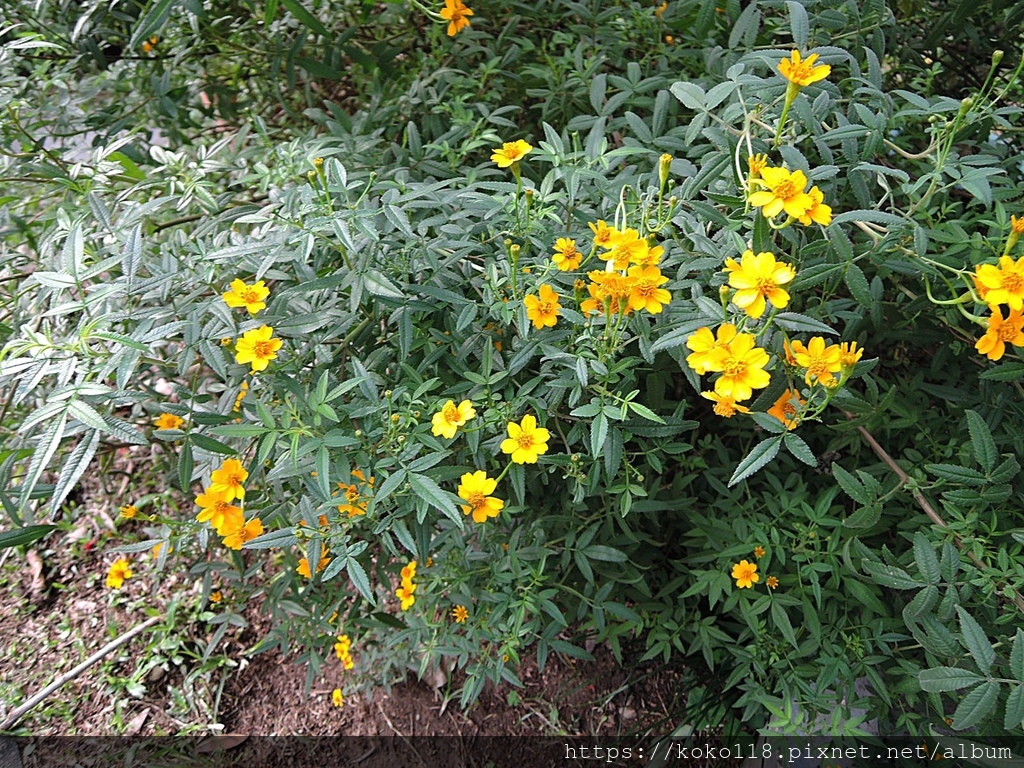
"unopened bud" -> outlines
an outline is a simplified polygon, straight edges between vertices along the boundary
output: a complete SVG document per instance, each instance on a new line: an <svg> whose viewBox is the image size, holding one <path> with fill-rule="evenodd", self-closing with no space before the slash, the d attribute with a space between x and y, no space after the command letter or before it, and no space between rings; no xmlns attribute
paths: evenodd
<svg viewBox="0 0 1024 768"><path fill-rule="evenodd" d="M316 170L322 169L324 164L324 160L321 156L313 159L313 164Z"/></svg>
<svg viewBox="0 0 1024 768"><path fill-rule="evenodd" d="M998 65L1004 57L1004 51L1000 49L996 49L992 54L992 62L993 66Z"/></svg>
<svg viewBox="0 0 1024 768"><path fill-rule="evenodd" d="M361 429L357 429L356 431L355 429L354 435L355 437L360 438L364 435Z"/></svg>
<svg viewBox="0 0 1024 768"><path fill-rule="evenodd" d="M387 398L391 398L392 394L392 390L388 389L389 390L385 390L384 395Z"/></svg>
<svg viewBox="0 0 1024 768"><path fill-rule="evenodd" d="M516 259L519 257L521 250L521 246L517 244L512 244L509 249L511 258Z"/></svg>
<svg viewBox="0 0 1024 768"><path fill-rule="evenodd" d="M398 414L393 414L390 418L391 422L395 424L397 424L400 420L400 415Z"/></svg>
<svg viewBox="0 0 1024 768"><path fill-rule="evenodd" d="M723 304L727 304L729 300L731 292L731 287L727 284L723 284L719 289L720 298Z"/></svg>
<svg viewBox="0 0 1024 768"><path fill-rule="evenodd" d="M659 165L659 180L661 189L663 190L668 180L670 172L670 168L673 158L671 154L665 153L661 155Z"/></svg>

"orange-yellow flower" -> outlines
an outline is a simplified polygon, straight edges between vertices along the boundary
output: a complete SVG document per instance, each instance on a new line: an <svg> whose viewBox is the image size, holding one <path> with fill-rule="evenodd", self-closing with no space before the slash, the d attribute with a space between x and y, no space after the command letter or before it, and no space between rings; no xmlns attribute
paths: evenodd
<svg viewBox="0 0 1024 768"><path fill-rule="evenodd" d="M755 255L750 249L743 253L740 264L730 257L725 260L725 268L729 275L729 286L737 290L731 300L752 318L759 319L766 309L766 300L779 310L789 304L790 296L786 290L781 287L794 279L796 272L791 264L776 261L775 255L770 252L762 252Z"/></svg>
<svg viewBox="0 0 1024 768"><path fill-rule="evenodd" d="M861 358L864 352L863 348L857 349L857 342L843 342L840 344L841 356L841 363L844 368L853 368Z"/></svg>
<svg viewBox="0 0 1024 768"><path fill-rule="evenodd" d="M649 247L648 241L639 234L638 230L630 228L620 232L614 232L610 239L611 249L602 257L607 261L613 261L614 269L620 271L626 269L629 264L638 262L647 259Z"/></svg>
<svg viewBox="0 0 1024 768"><path fill-rule="evenodd" d="M992 361L996 361L1002 358L1005 353L1005 347L1007 343L1017 346L1024 346L1024 318L1020 311L1010 310L1007 318L1003 319L1001 309L997 306L990 307L992 313L989 319L987 332L977 341L975 346L978 352L985 355Z"/></svg>
<svg viewBox="0 0 1024 768"><path fill-rule="evenodd" d="M342 662L344 669L349 670L354 667L354 662L350 654L351 640L347 634L337 635L337 641L334 645L334 649L338 659Z"/></svg>
<svg viewBox="0 0 1024 768"><path fill-rule="evenodd" d="M736 336L737 332L736 326L725 322L717 329L717 336L707 327L700 328L687 339L686 345L692 352L686 359L688 365L699 375L703 375L713 370L721 370L719 361L725 351Z"/></svg>
<svg viewBox="0 0 1024 768"><path fill-rule="evenodd" d="M210 594L209 599L211 603L220 603L223 598L222 592L218 590Z"/></svg>
<svg viewBox="0 0 1024 768"><path fill-rule="evenodd" d="M606 314L613 312L617 314L623 312L630 313L629 300L634 278L620 275L620 273L595 270L588 273L591 283L588 288L591 298L583 301L581 305L581 311L585 314L600 312Z"/></svg>
<svg viewBox="0 0 1024 768"><path fill-rule="evenodd" d="M269 296L269 289L265 287L263 279L250 286L240 279L234 279L230 285L231 290L221 295L224 301L230 308L245 307L250 314L254 315L266 307L264 300Z"/></svg>
<svg viewBox="0 0 1024 768"><path fill-rule="evenodd" d="M176 415L168 413L161 413L159 417L155 420L155 427L159 430L167 430L180 429L184 422L182 418Z"/></svg>
<svg viewBox="0 0 1024 768"><path fill-rule="evenodd" d="M459 605L453 609L452 614L453 618L456 623L465 623L469 614L468 609L463 606Z"/></svg>
<svg viewBox="0 0 1024 768"><path fill-rule="evenodd" d="M528 318L533 324L536 329L555 326L561 309L559 303L559 295L548 284L542 284L539 288L539 297L531 294L524 298Z"/></svg>
<svg viewBox="0 0 1024 768"><path fill-rule="evenodd" d="M490 159L501 168L508 168L520 160L534 148L524 140L518 140L514 142L505 142L501 148L493 151Z"/></svg>
<svg viewBox="0 0 1024 768"><path fill-rule="evenodd" d="M116 560L109 568L106 579L106 586L113 589L121 589L125 580L133 576L128 559L121 557Z"/></svg>
<svg viewBox="0 0 1024 768"><path fill-rule="evenodd" d="M264 533L264 529L262 522L259 518L254 518L223 539L223 543L226 547L237 550L241 549L244 543L256 538Z"/></svg>
<svg viewBox="0 0 1024 768"><path fill-rule="evenodd" d="M489 518L496 517L504 506L504 500L488 495L493 493L497 485L497 481L487 477L486 472L481 470L471 473L467 473L462 476L457 492L459 497L469 503L461 506L465 515L472 515L474 522L483 523Z"/></svg>
<svg viewBox="0 0 1024 768"><path fill-rule="evenodd" d="M759 178L762 170L768 165L768 159L766 154L756 154L748 157L748 166L750 178Z"/></svg>
<svg viewBox="0 0 1024 768"><path fill-rule="evenodd" d="M412 585L408 587L404 585L396 588L396 595L400 600L401 609L404 611L409 609L415 602L415 597L414 593L417 585Z"/></svg>
<svg viewBox="0 0 1024 768"><path fill-rule="evenodd" d="M800 421L798 413L800 409L807 402L801 397L798 392L787 388L767 412L769 415L773 416L783 423L790 430L796 429Z"/></svg>
<svg viewBox="0 0 1024 768"><path fill-rule="evenodd" d="M653 314L661 313L664 305L668 304L671 300L671 295L669 291L660 287L670 279L663 276L659 268L655 266L633 266L628 269L628 277L633 279L629 296L629 309L638 311L643 309Z"/></svg>
<svg viewBox="0 0 1024 768"><path fill-rule="evenodd" d="M595 223L588 223L589 228L591 229L594 235L593 241L595 245L607 249L612 248L612 239L617 234L617 230L613 227L609 227L604 220L599 220Z"/></svg>
<svg viewBox="0 0 1024 768"><path fill-rule="evenodd" d="M331 558L327 556L329 551L326 545L322 543L321 548L321 553L317 567L317 572L322 572L330 562ZM308 579L312 577L309 561L306 557L302 557L299 561L296 572Z"/></svg>
<svg viewBox="0 0 1024 768"><path fill-rule="evenodd" d="M240 364L250 363L252 372L262 371L268 367L270 361L276 359L278 350L282 347L283 343L281 339L273 338L273 330L270 326L264 325L259 328L246 331L236 345L236 362Z"/></svg>
<svg viewBox="0 0 1024 768"><path fill-rule="evenodd" d="M813 198L804 191L808 181L804 173L799 170L791 172L784 168L766 167L761 170L761 179L757 182L758 186L766 188L752 193L749 197L750 204L762 208L763 215L769 218L773 218L783 211L795 218L803 217L815 204Z"/></svg>
<svg viewBox="0 0 1024 768"><path fill-rule="evenodd" d="M716 392L701 392L702 397L714 402L713 411L716 415L722 416L729 419L737 413L749 413L749 408L738 404L732 396L724 396L720 395Z"/></svg>
<svg viewBox="0 0 1024 768"><path fill-rule="evenodd" d="M754 554L755 558L760 559L765 555L766 551L764 547L760 545L756 545L754 549Z"/></svg>
<svg viewBox="0 0 1024 768"><path fill-rule="evenodd" d="M340 708L344 706L344 699L343 694L341 690L336 687L332 692L332 702L335 707Z"/></svg>
<svg viewBox="0 0 1024 768"><path fill-rule="evenodd" d="M520 424L510 422L507 427L509 437L502 441L500 448L503 453L510 454L513 462L519 464L530 464L538 462L538 456L547 452L550 433L547 429L538 427L536 419L532 414L525 414Z"/></svg>
<svg viewBox="0 0 1024 768"><path fill-rule="evenodd" d="M820 189L816 186L812 186L807 194L811 199L811 205L804 215L798 217L799 221L806 226L810 226L812 222L819 224L823 226L827 226L831 223L832 215L832 211L831 207L823 203L824 197Z"/></svg>
<svg viewBox="0 0 1024 768"><path fill-rule="evenodd" d="M984 301L990 305L1007 304L1011 310L1020 311L1024 308L1024 257L1015 261L1011 257L1003 255L999 260L999 266L988 264L978 266L976 270L976 279L985 289Z"/></svg>
<svg viewBox="0 0 1024 768"><path fill-rule="evenodd" d="M736 402L749 399L752 395L752 390L767 387L770 382L770 375L764 369L770 359L766 351L756 346L755 337L749 334L740 333L736 336L725 350L719 353L718 359L714 361L720 365L721 376L716 380L714 389L720 395L733 397Z"/></svg>
<svg viewBox="0 0 1024 768"><path fill-rule="evenodd" d="M583 256L577 249L575 240L568 238L557 238L555 245L555 252L551 258L560 271L570 271L578 268L582 261Z"/></svg>
<svg viewBox="0 0 1024 768"><path fill-rule="evenodd" d="M221 467L211 473L211 485L208 491L223 493L226 501L231 501L236 498L244 499L245 494L244 481L248 478L248 473L238 459L228 458L223 461Z"/></svg>
<svg viewBox="0 0 1024 768"><path fill-rule="evenodd" d="M826 386L831 386L835 381L833 374L842 370L842 352L840 346L833 344L827 346L823 337L813 337L805 348L798 340L792 343L793 352L798 365L806 369L805 380L807 384L813 384L815 380Z"/></svg>
<svg viewBox="0 0 1024 768"><path fill-rule="evenodd" d="M775 576L771 576L767 578L766 583L767 587L771 589L776 589L779 585L779 580Z"/></svg>
<svg viewBox="0 0 1024 768"><path fill-rule="evenodd" d="M830 65L824 64L815 65L818 54L812 54L802 61L799 51L793 50L790 58L781 60L778 66L779 72L791 83L800 87L805 87L827 77L830 73L831 69Z"/></svg>
<svg viewBox="0 0 1024 768"><path fill-rule="evenodd" d="M432 435L437 436L442 436L448 439L453 438L460 427L464 427L469 420L475 418L476 412L469 400L463 400L457 407L453 400L448 400L432 418Z"/></svg>
<svg viewBox="0 0 1024 768"><path fill-rule="evenodd" d="M462 0L445 0L445 7L440 10L439 15L444 19L448 21L447 36L454 36L460 31L471 24L467 17L474 15L474 12L463 3Z"/></svg>
<svg viewBox="0 0 1024 768"><path fill-rule="evenodd" d="M736 579L738 588L750 588L761 579L757 572L757 565L744 559L739 563L734 565L732 569L732 578Z"/></svg>
<svg viewBox="0 0 1024 768"><path fill-rule="evenodd" d="M138 509L133 505L125 505L119 508L120 516L127 519L131 519L136 517L138 513Z"/></svg>
<svg viewBox="0 0 1024 768"><path fill-rule="evenodd" d="M211 487L195 498L195 503L202 508L196 518L198 522L210 522L220 536L234 532L244 524L244 517L242 509L231 504L225 491L214 491Z"/></svg>

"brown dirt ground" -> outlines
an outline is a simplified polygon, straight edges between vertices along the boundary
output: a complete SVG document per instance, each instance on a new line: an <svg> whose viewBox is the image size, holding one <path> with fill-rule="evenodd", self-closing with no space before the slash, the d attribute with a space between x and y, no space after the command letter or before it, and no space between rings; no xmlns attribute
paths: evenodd
<svg viewBox="0 0 1024 768"><path fill-rule="evenodd" d="M47 698L24 718L18 732L26 736L210 734L209 724L220 722L224 733L254 735L449 736L666 734L682 722L688 676L681 670L651 664L620 667L606 648L598 646L592 663L552 657L542 673L530 659L516 670L526 686L510 696L511 686L488 687L469 712L460 711L457 698L446 703L440 690L415 679L365 697L350 696L341 710L331 705L331 690L342 683L328 674L305 695L306 667L267 653L248 661L242 652L256 642L263 619L251 607L246 615L251 627L227 636L214 655L224 663L203 675L189 675L205 628L181 618L174 627L181 636L147 634L133 640ZM132 473L130 463L113 485L88 475L78 496L77 526L71 533L52 536L26 557L14 549L0 554L0 721L21 702L118 635L142 622L154 605L166 611L166 597L195 589L186 576L169 575L153 595L142 573L116 594L103 585L112 547L126 542L126 533L139 522L116 521L117 507L110 499L126 498L124 484ZM165 663L140 674L161 653ZM142 462L159 458L135 455L130 460ZM458 689L457 677L447 688ZM145 562L148 554L131 556Z"/></svg>

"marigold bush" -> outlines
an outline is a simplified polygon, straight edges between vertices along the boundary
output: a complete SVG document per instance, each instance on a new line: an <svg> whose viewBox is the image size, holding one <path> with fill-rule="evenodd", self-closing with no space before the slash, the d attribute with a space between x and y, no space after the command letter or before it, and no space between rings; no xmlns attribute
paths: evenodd
<svg viewBox="0 0 1024 768"><path fill-rule="evenodd" d="M4 199L6 268L23 288L5 298L1 376L13 421L0 462L0 499L11 522L8 544L56 535L71 490L110 442L155 446L177 495L149 505L140 540L112 548L108 585L187 568L215 608L215 645L258 593L275 627L255 649L291 651L308 664L310 686L328 663L348 670L334 703L452 660L468 707L489 681L521 687L517 669L528 653L542 669L552 653L587 660L587 640L646 659L681 657L712 672L688 697L694 722L788 732L862 732L870 719L886 732L928 733L944 729L1019 733L1024 719L1024 643L1019 489L1024 276L1021 152L1016 143L1020 63L993 56L986 80L963 99L937 93L910 69L887 72L896 20L882 3L725 3L560 8L566 27L527 15L536 3L473 8L449 0L442 7L408 6L434 25L430 46L461 46L470 63L434 74L430 49L391 97L350 115L330 100L305 112L318 131L273 141L264 123L167 149L104 135L88 161L70 166L17 122L18 102L4 128L7 173L49 179L46 195ZM522 63L529 105L505 71L527 52L502 48L520 25L566 45L562 58ZM316 40L332 38L324 14L292 17ZM607 61L586 58L587 43L607 28ZM134 25L133 40L164 29L151 12ZM2 50L5 58L46 39L26 34ZM672 52L674 35L689 36L700 56ZM21 99L25 74L13 74L2 87ZM152 567L132 558L159 545Z"/></svg>

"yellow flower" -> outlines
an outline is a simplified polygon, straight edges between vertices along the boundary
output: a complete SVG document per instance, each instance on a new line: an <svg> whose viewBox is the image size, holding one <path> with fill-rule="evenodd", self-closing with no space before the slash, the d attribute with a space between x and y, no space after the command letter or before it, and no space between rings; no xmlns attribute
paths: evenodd
<svg viewBox="0 0 1024 768"><path fill-rule="evenodd" d="M764 167L758 185L767 188L752 193L749 197L750 204L762 208L763 215L769 218L773 218L783 211L795 218L803 217L814 205L814 199L804 191L808 181L804 173L798 170L791 173L784 168Z"/></svg>
<svg viewBox="0 0 1024 768"><path fill-rule="evenodd" d="M214 603L218 603L222 601L223 597L222 592L218 590L219 591L212 592L209 597L210 602Z"/></svg>
<svg viewBox="0 0 1024 768"><path fill-rule="evenodd" d="M484 523L489 517L496 517L504 506L504 501L488 495L493 493L497 485L497 480L488 478L485 471L479 470L472 473L467 473L462 476L457 491L458 496L469 503L461 506L465 515L471 514L475 523Z"/></svg>
<svg viewBox="0 0 1024 768"><path fill-rule="evenodd" d="M861 358L864 352L863 348L857 349L857 342L843 342L840 344L841 358L841 363L844 368L853 368Z"/></svg>
<svg viewBox="0 0 1024 768"><path fill-rule="evenodd" d="M138 512L137 508L133 505L128 504L119 508L121 517L128 519L136 518Z"/></svg>
<svg viewBox="0 0 1024 768"><path fill-rule="evenodd" d="M617 230L613 227L609 227L604 220L598 220L597 223L587 223L594 234L593 243L597 246L607 249L612 248L612 239L617 234Z"/></svg>
<svg viewBox="0 0 1024 768"><path fill-rule="evenodd" d="M243 526L224 538L223 543L226 547L237 550L241 549L244 543L256 538L264 533L264 529L260 518L253 518Z"/></svg>
<svg viewBox="0 0 1024 768"><path fill-rule="evenodd" d="M458 605L453 609L452 614L453 618L456 623L465 623L469 615L468 611L464 606Z"/></svg>
<svg viewBox="0 0 1024 768"><path fill-rule="evenodd" d="M818 54L812 54L802 61L799 51L793 50L790 59L782 59L778 66L780 74L796 86L805 87L830 75L831 67L825 64L816 65L815 63L818 58Z"/></svg>
<svg viewBox="0 0 1024 768"><path fill-rule="evenodd" d="M629 228L621 232L615 231L610 238L611 250L603 258L608 261L613 261L615 270L625 270L629 264L638 262L647 258L649 247L648 241L642 237L636 229Z"/></svg>
<svg viewBox="0 0 1024 768"><path fill-rule="evenodd" d="M231 501L236 498L244 500L245 490L242 484L248 477L248 473L242 466L240 460L229 458L223 461L221 467L211 473L211 485L208 491L223 493L226 501Z"/></svg>
<svg viewBox="0 0 1024 768"><path fill-rule="evenodd" d="M737 413L749 413L749 408L737 404L732 396L722 396L715 392L702 392L701 396L715 403L713 410L715 414L729 419Z"/></svg>
<svg viewBox="0 0 1024 768"><path fill-rule="evenodd" d="M266 324L257 329L246 331L236 345L236 362L240 364L250 363L252 372L262 371L268 367L269 361L276 359L276 353L281 347L283 343L281 339L273 338L273 329Z"/></svg>
<svg viewBox="0 0 1024 768"><path fill-rule="evenodd" d="M536 463L539 455L546 453L548 449L547 443L551 436L547 429L537 427L536 418L531 414L525 414L520 425L510 422L507 427L509 437L502 442L500 447L503 453L510 454L513 462L519 464Z"/></svg>
<svg viewBox="0 0 1024 768"><path fill-rule="evenodd" d="M327 556L329 551L326 545L322 543L321 548L321 554L318 561L317 570L318 573L323 571L331 561L331 558ZM311 578L311 573L309 561L306 557L302 557L299 561L296 572L308 579Z"/></svg>
<svg viewBox="0 0 1024 768"><path fill-rule="evenodd" d="M755 558L759 559L763 557L766 552L763 546L757 545L754 549L754 554Z"/></svg>
<svg viewBox="0 0 1024 768"><path fill-rule="evenodd" d="M224 491L214 491L210 488L196 497L194 502L203 509L196 517L198 522L210 522L220 536L235 531L244 524L244 516L241 508L231 505Z"/></svg>
<svg viewBox="0 0 1024 768"><path fill-rule="evenodd" d="M643 309L653 314L658 314L662 312L663 306L671 301L671 295L669 291L660 287L670 279L662 275L660 269L655 266L633 266L628 269L628 276L634 280L631 286L629 298L629 308L636 311Z"/></svg>
<svg viewBox="0 0 1024 768"><path fill-rule="evenodd" d="M128 560L122 557L116 560L109 568L106 579L106 586L113 589L119 589L123 586L124 580L133 576Z"/></svg>
<svg viewBox="0 0 1024 768"><path fill-rule="evenodd" d="M661 19L664 13L668 9L668 4L667 0L664 0L654 11L656 18Z"/></svg>
<svg viewBox="0 0 1024 768"><path fill-rule="evenodd" d="M476 412L469 400L463 400L457 407L452 400L448 400L432 418L432 435L437 436L442 436L447 439L453 438L459 427L463 427L469 420L475 418Z"/></svg>
<svg viewBox="0 0 1024 768"><path fill-rule="evenodd" d="M766 308L766 300L779 310L788 305L791 296L780 286L792 281L797 273L791 264L776 261L775 255L770 252L762 252L755 255L750 249L743 253L740 264L730 257L725 260L725 268L729 275L729 286L737 290L731 300L752 319L760 319Z"/></svg>
<svg viewBox="0 0 1024 768"><path fill-rule="evenodd" d="M413 583L407 586L404 582L403 585L396 589L395 595L400 599L401 610L408 610L415 602L415 598L414 594L416 587Z"/></svg>
<svg viewBox="0 0 1024 768"><path fill-rule="evenodd" d="M447 32L447 36L454 36L460 31L471 24L467 17L474 15L474 12L463 3L462 0L445 0L445 7L441 9L439 13L442 18L449 21Z"/></svg>
<svg viewBox="0 0 1024 768"><path fill-rule="evenodd" d="M664 253L664 247L660 246L649 247L645 254L633 260L634 265L644 267L655 266L659 264Z"/></svg>
<svg viewBox="0 0 1024 768"><path fill-rule="evenodd" d="M993 306L986 333L977 342L975 346L978 352L985 355L992 361L996 361L1002 358L1005 353L1005 345L1009 343L1015 346L1024 346L1024 319L1020 311L1010 310L1007 318L1003 319L1001 309L997 306Z"/></svg>
<svg viewBox="0 0 1024 768"><path fill-rule="evenodd" d="M533 150L533 147L524 140L517 140L517 141L503 143L502 148L495 150L491 156L491 160L497 164L500 168L507 168L518 162L527 154Z"/></svg>
<svg viewBox="0 0 1024 768"><path fill-rule="evenodd" d="M567 238L557 238L555 245L555 252L552 259L556 266L562 271L570 271L578 268L582 260L582 255L577 249L575 240Z"/></svg>
<svg viewBox="0 0 1024 768"><path fill-rule="evenodd" d="M752 178L759 178L762 170L768 165L768 159L766 154L756 154L748 157L748 162L749 176Z"/></svg>
<svg viewBox="0 0 1024 768"><path fill-rule="evenodd" d="M555 326L561 309L559 302L559 296L547 283L539 286L539 297L531 294L524 297L524 301L527 311L527 316L532 322L536 329Z"/></svg>
<svg viewBox="0 0 1024 768"><path fill-rule="evenodd" d="M167 430L180 429L184 422L182 418L176 415L168 413L161 413L159 417L155 420L155 425L158 430Z"/></svg>
<svg viewBox="0 0 1024 768"><path fill-rule="evenodd" d="M230 337L222 337L219 343L223 346L230 346L234 340Z"/></svg>
<svg viewBox="0 0 1024 768"><path fill-rule="evenodd" d="M344 706L344 698L341 690L337 688L332 691L332 702L335 707L340 708Z"/></svg>
<svg viewBox="0 0 1024 768"><path fill-rule="evenodd" d="M304 557L299 560L296 570L298 574L308 579L312 577L308 559Z"/></svg>
<svg viewBox="0 0 1024 768"><path fill-rule="evenodd" d="M757 573L757 565L749 562L745 559L733 566L732 573L732 577L737 580L737 588L751 588L753 584L758 582L760 578Z"/></svg>
<svg viewBox="0 0 1024 768"><path fill-rule="evenodd" d="M699 329L687 339L686 345L692 352L686 359L688 365L699 375L703 375L713 370L721 370L720 366L718 361L736 336L737 330L734 324L724 323L717 329L717 338L710 328L704 327Z"/></svg>
<svg viewBox="0 0 1024 768"><path fill-rule="evenodd" d="M779 585L779 580L775 576L771 576L767 578L766 583L767 587L771 589L776 589Z"/></svg>
<svg viewBox="0 0 1024 768"><path fill-rule="evenodd" d="M832 211L831 207L823 203L823 194L817 186L812 186L807 194L811 199L812 205L808 209L804 215L798 217L798 219L803 225L808 226L813 222L827 227L831 222L832 216Z"/></svg>
<svg viewBox="0 0 1024 768"><path fill-rule="evenodd" d="M719 353L719 357L713 361L721 366L714 370L720 370L722 374L715 383L715 391L721 396L732 396L736 402L746 400L752 396L752 390L766 387L770 382L770 375L763 369L770 359L766 351L755 346L755 337L749 334L736 334L736 336L725 350Z"/></svg>
<svg viewBox="0 0 1024 768"><path fill-rule="evenodd" d="M1024 234L1024 215L1020 218L1011 215L1011 232L1019 236Z"/></svg>
<svg viewBox="0 0 1024 768"><path fill-rule="evenodd" d="M635 278L625 277L615 272L610 272L599 270L595 270L587 273L592 282L588 287L591 298L581 302L581 311L586 314L597 312L606 313L613 312L618 313L631 311L629 307L629 299Z"/></svg>
<svg viewBox="0 0 1024 768"><path fill-rule="evenodd" d="M1011 310L1020 311L1024 308L1024 257L1015 261L1011 257L1003 255L999 260L999 266L987 264L978 266L976 270L977 281L985 290L984 301L990 305L1007 304Z"/></svg>
<svg viewBox="0 0 1024 768"><path fill-rule="evenodd" d="M350 653L351 641L348 635L343 634L338 636L334 648L338 659L342 662L344 669L349 670L355 666Z"/></svg>
<svg viewBox="0 0 1024 768"><path fill-rule="evenodd" d="M797 364L806 369L805 380L807 384L812 384L815 380L826 386L830 386L834 380L833 374L842 370L842 352L839 346L834 344L826 347L825 340L821 337L813 337L805 348L801 342L793 342L792 347Z"/></svg>
<svg viewBox="0 0 1024 768"><path fill-rule="evenodd" d="M222 295L223 300L230 308L245 307L252 316L266 307L264 300L269 296L269 289L265 287L263 279L250 286L240 279L234 279L230 285L231 290Z"/></svg>
<svg viewBox="0 0 1024 768"><path fill-rule="evenodd" d="M800 421L798 413L799 409L807 402L801 398L798 392L787 388L767 412L769 415L773 416L783 423L790 430L796 429Z"/></svg>

